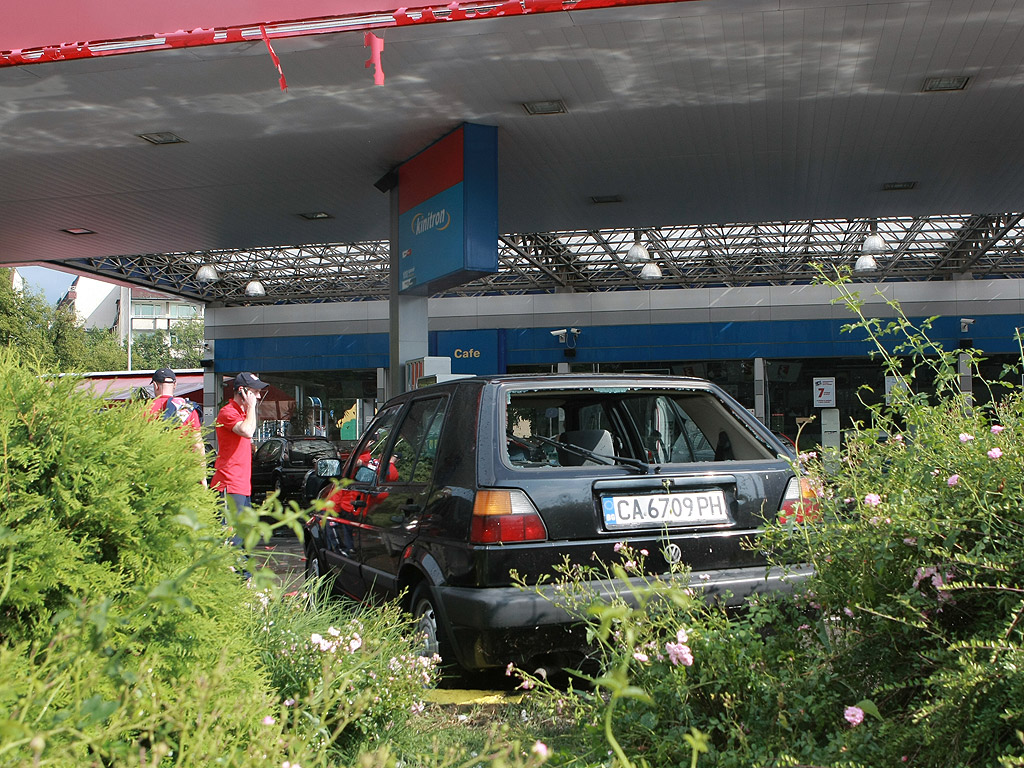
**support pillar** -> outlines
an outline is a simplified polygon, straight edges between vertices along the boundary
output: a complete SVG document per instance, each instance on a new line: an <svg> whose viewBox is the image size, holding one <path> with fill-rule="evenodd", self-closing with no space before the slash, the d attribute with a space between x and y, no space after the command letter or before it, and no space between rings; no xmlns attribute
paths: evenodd
<svg viewBox="0 0 1024 768"><path fill-rule="evenodd" d="M765 359L758 357L754 359L754 415L763 425L770 426L767 411L767 391L766 368Z"/></svg>
<svg viewBox="0 0 1024 768"><path fill-rule="evenodd" d="M404 367L407 361L428 356L428 296L399 295L401 280L401 259L398 246L398 225L399 219L398 196L398 185L390 188L390 275L389 298L389 366L386 385L388 398L404 392Z"/></svg>
<svg viewBox="0 0 1024 768"><path fill-rule="evenodd" d="M969 353L962 351L958 353L958 368L959 388L964 397L965 408L970 409L973 405L973 377L971 365L971 357Z"/></svg>

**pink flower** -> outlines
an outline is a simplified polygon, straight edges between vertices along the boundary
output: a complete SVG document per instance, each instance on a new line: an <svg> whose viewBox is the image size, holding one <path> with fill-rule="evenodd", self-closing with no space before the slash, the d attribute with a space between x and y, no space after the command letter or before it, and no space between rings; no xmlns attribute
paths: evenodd
<svg viewBox="0 0 1024 768"><path fill-rule="evenodd" d="M997 435L1006 428L998 424L991 427L991 434Z"/></svg>
<svg viewBox="0 0 1024 768"><path fill-rule="evenodd" d="M547 760L550 755L550 749L546 744L538 740L534 744L531 751L541 759L542 761Z"/></svg>
<svg viewBox="0 0 1024 768"><path fill-rule="evenodd" d="M1000 458L1003 454L1000 448L996 447L988 451L987 454L989 458L994 460Z"/></svg>
<svg viewBox="0 0 1024 768"><path fill-rule="evenodd" d="M874 493L870 493L865 496L864 501L865 504L872 507L877 507L882 503L882 499L878 494Z"/></svg>
<svg viewBox="0 0 1024 768"><path fill-rule="evenodd" d="M509 662L509 663L506 668L505 673L506 676L512 676L514 667L513 662Z"/></svg>
<svg viewBox="0 0 1024 768"><path fill-rule="evenodd" d="M851 618L855 615L852 609L848 607L844 607L843 611L845 615L846 615Z"/></svg>
<svg viewBox="0 0 1024 768"><path fill-rule="evenodd" d="M617 542L613 547L613 551L617 553L621 550L625 543L621 542Z"/></svg>
<svg viewBox="0 0 1024 768"><path fill-rule="evenodd" d="M688 643L688 631L684 628L680 628L677 632L676 638L678 643L683 644Z"/></svg>
<svg viewBox="0 0 1024 768"><path fill-rule="evenodd" d="M959 481L959 474L952 474L947 480L947 485L951 487L957 485Z"/></svg>
<svg viewBox="0 0 1024 768"><path fill-rule="evenodd" d="M634 659L640 662L645 663L649 661L649 658L647 654L640 651L635 651L633 654Z"/></svg>
<svg viewBox="0 0 1024 768"><path fill-rule="evenodd" d="M349 651L354 652L360 648L362 644L362 640L358 634L354 634L348 644Z"/></svg>
<svg viewBox="0 0 1024 768"><path fill-rule="evenodd" d="M691 666L694 660L691 649L687 645L680 643L672 643L666 643L666 650L670 661L675 667L681 664L685 666Z"/></svg>
<svg viewBox="0 0 1024 768"><path fill-rule="evenodd" d="M960 433L959 437L960 443L966 443L974 440L974 436L967 433Z"/></svg>
<svg viewBox="0 0 1024 768"><path fill-rule="evenodd" d="M864 712L861 708L854 706L845 707L844 714L844 718L854 727L858 726L864 720Z"/></svg>
<svg viewBox="0 0 1024 768"><path fill-rule="evenodd" d="M425 707L424 703L421 701L417 701L412 704L411 709L412 714L416 715L420 714L424 711Z"/></svg>
<svg viewBox="0 0 1024 768"><path fill-rule="evenodd" d="M269 726L274 725L276 721L274 717L267 715L261 721L263 725Z"/></svg>

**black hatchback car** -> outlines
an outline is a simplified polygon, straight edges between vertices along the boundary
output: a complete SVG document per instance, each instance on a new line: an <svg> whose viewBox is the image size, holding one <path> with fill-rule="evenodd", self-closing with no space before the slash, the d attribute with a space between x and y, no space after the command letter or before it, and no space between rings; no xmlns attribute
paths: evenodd
<svg viewBox="0 0 1024 768"><path fill-rule="evenodd" d="M648 552L645 571L666 574L676 562L690 566L692 584L735 603L752 593L785 588L807 572L770 570L752 542L766 521L815 500L793 474L790 450L719 387L705 380L633 375L545 375L467 378L423 388L393 398L378 413L343 468L348 486L323 492L331 503L306 524L307 575L328 577L335 590L360 600L402 595L427 637L427 649L470 670L508 665L557 667L579 662L584 648L578 623L558 602L554 586L544 583L541 594L513 584L512 571L531 585L549 577L561 563L615 562L620 542ZM592 587L607 594L611 584L595 582Z"/></svg>
<svg viewBox="0 0 1024 768"><path fill-rule="evenodd" d="M307 472L315 467L319 458L339 458L338 448L326 438L294 435L272 437L261 443L253 456L251 475L253 502L262 501L271 491L278 491L281 502L291 499L307 501L301 497Z"/></svg>

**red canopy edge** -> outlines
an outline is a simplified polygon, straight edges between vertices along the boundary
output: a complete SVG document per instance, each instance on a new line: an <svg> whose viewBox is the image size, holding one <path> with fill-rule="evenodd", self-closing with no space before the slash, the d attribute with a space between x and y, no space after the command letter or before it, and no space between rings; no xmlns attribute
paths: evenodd
<svg viewBox="0 0 1024 768"><path fill-rule="evenodd" d="M132 398L136 390L149 386L151 382L152 372L139 373L95 374L85 376L76 386L81 390L89 390L95 395L110 401L126 401ZM186 397L203 406L203 374L182 374L177 377L174 396Z"/></svg>
<svg viewBox="0 0 1024 768"><path fill-rule="evenodd" d="M67 42L53 45L0 51L0 67L13 66L150 51L244 42L263 39L263 29L269 39L281 39L311 35L469 20L533 14L668 3L678 0L508 0L504 2L461 3L455 0L449 4L398 8L386 11L320 17L288 21L264 22L222 27L202 28L106 40Z"/></svg>

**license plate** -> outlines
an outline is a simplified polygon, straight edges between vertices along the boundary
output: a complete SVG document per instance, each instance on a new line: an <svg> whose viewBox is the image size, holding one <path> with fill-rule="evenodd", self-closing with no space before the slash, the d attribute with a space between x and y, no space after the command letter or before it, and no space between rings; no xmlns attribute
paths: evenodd
<svg viewBox="0 0 1024 768"><path fill-rule="evenodd" d="M601 498L606 529L618 529L697 525L729 522L724 492L718 489L714 490L667 494L606 496Z"/></svg>

